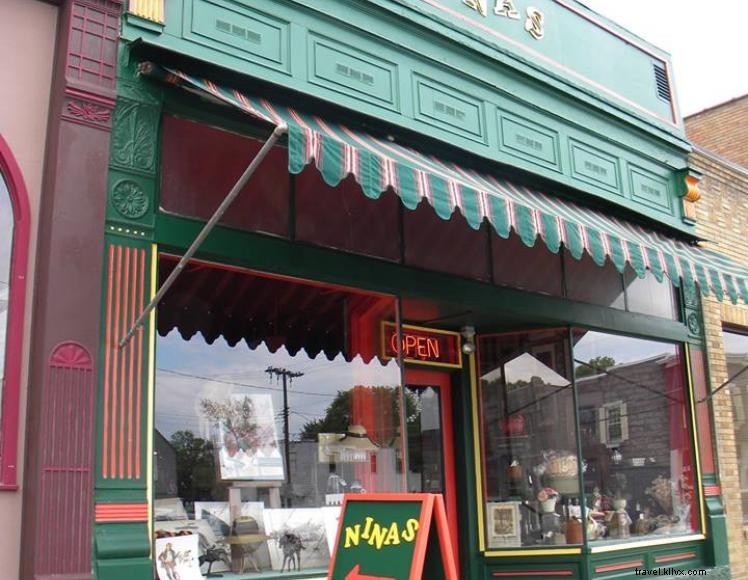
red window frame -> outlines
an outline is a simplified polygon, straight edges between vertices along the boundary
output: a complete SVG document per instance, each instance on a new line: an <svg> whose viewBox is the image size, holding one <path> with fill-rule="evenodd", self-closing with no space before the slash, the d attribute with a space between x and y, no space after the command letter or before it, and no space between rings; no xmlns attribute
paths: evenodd
<svg viewBox="0 0 748 580"><path fill-rule="evenodd" d="M7 316L4 384L2 390L2 405L0 412L0 491L18 490L17 475L19 421L19 405L20 401L23 337L30 224L30 213L28 193L19 167L6 140L0 134L0 173L7 186L14 217L14 225L11 252L9 287L9 299Z"/></svg>

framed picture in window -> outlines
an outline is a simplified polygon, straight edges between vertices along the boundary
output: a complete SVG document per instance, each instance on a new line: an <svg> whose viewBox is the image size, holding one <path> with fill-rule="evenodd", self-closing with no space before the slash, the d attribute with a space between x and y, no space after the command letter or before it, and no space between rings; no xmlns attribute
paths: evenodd
<svg viewBox="0 0 748 580"><path fill-rule="evenodd" d="M520 511L519 507L521 502L517 501L508 501L506 502L488 502L487 507L487 522L488 526L487 535L487 543L489 548L513 547L521 546L520 518Z"/></svg>

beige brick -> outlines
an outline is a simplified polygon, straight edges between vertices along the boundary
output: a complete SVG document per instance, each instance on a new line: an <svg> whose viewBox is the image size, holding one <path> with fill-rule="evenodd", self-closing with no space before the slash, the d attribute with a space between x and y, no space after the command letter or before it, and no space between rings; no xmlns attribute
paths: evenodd
<svg viewBox="0 0 748 580"><path fill-rule="evenodd" d="M691 155L690 165L706 174L700 184L701 200L696 203L697 233L711 243L705 244L743 263L748 263L748 169L741 172L729 164L721 163L696 151ZM728 546L733 579L748 580L748 528L744 529L736 442L731 397L726 389L712 399L712 405L719 480L722 488L727 520ZM748 96L685 119L687 132L692 141L736 163L748 164ZM748 305L721 303L711 297L705 297L702 301L708 360L707 364L712 390L728 379L722 333L723 323L748 329ZM745 122L734 123L741 115ZM724 133L714 138L714 133Z"/></svg>

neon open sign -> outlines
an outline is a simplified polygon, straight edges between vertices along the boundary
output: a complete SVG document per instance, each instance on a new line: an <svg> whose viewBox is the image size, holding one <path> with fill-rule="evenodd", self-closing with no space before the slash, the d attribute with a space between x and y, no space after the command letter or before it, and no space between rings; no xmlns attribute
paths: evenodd
<svg viewBox="0 0 748 580"><path fill-rule="evenodd" d="M397 358L401 353L405 362L456 368L462 366L460 338L459 333L406 325L402 325L402 333L398 336L397 327L394 323L382 322L382 351L383 358Z"/></svg>

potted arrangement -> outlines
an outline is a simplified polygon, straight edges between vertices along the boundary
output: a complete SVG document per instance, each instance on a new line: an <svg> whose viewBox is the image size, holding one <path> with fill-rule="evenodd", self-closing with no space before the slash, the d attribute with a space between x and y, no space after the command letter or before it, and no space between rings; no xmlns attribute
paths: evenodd
<svg viewBox="0 0 748 580"><path fill-rule="evenodd" d="M541 512L546 513L554 513L559 494L556 490L550 487L544 487L538 492L537 497L540 507Z"/></svg>

